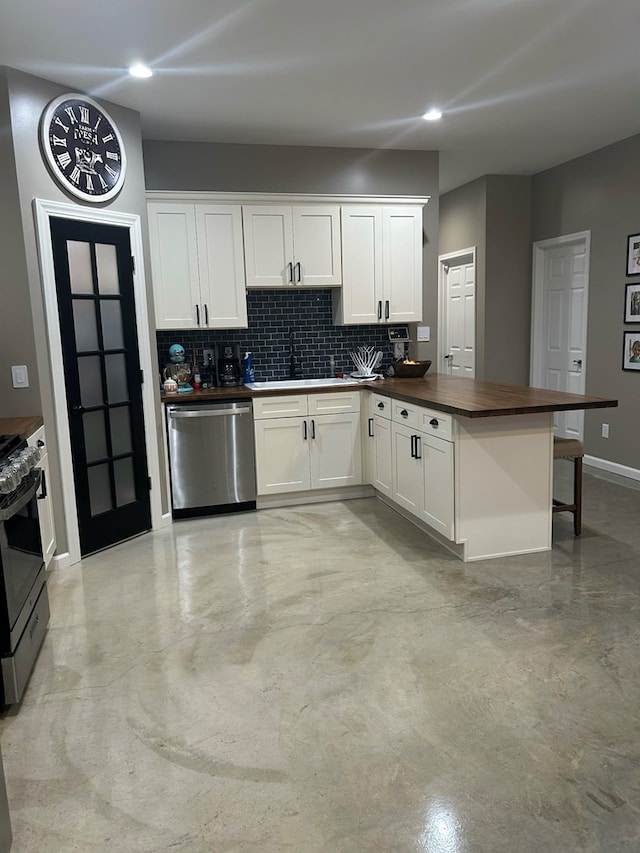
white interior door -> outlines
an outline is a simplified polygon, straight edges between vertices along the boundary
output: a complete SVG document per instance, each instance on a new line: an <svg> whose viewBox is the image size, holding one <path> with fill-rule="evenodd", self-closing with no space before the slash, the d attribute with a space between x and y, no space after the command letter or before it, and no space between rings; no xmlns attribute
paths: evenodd
<svg viewBox="0 0 640 853"><path fill-rule="evenodd" d="M585 394L586 341L588 298L588 256L589 242L587 234L578 234L534 244L534 301L532 339L532 385L549 389L578 394ZM561 437L582 439L584 414L581 410L554 413L554 432Z"/></svg>
<svg viewBox="0 0 640 853"><path fill-rule="evenodd" d="M462 252L440 257L441 330L441 371L452 375L475 377L476 344L475 337L476 295L476 280L475 249L467 249Z"/></svg>

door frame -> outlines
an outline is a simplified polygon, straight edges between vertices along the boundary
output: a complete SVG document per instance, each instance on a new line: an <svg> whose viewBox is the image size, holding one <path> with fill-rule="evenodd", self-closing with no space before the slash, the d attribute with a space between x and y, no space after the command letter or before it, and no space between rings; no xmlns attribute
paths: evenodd
<svg viewBox="0 0 640 853"><path fill-rule="evenodd" d="M533 243L532 278L531 340L530 359L530 385L534 387L541 387L542 377L544 326L544 284L546 252L550 249L575 243L584 243L585 249L585 269L584 334L583 360L582 371L586 388L588 307L589 293L590 265L590 252L591 230L587 230L544 240Z"/></svg>
<svg viewBox="0 0 640 853"><path fill-rule="evenodd" d="M152 529L156 529L163 524L160 485L160 466L156 422L156 406L153 388L153 378L157 372L152 359L146 290L141 220L139 215L108 210L83 207L77 205L35 198L33 204L45 310L45 323L47 329L51 383L57 383L53 402L57 436L69 563L73 565L81 560L80 543L75 488L73 476L65 476L64 471L72 471L72 459L66 388L60 377L64 377L64 371L56 285L50 226L50 218L60 218L84 221L96 224L113 225L128 228L135 268L133 278L140 365L145 377L142 389L142 396L147 463L152 485L150 495Z"/></svg>
<svg viewBox="0 0 640 853"><path fill-rule="evenodd" d="M438 372L446 367L444 357L446 353L444 345L445 339L447 315L446 308L446 290L445 285L447 273L452 261L465 257L471 256L474 269L475 306L474 317L474 376L477 372L477 301L478 290L477 273L477 246L467 248L444 254L438 256L438 368Z"/></svg>

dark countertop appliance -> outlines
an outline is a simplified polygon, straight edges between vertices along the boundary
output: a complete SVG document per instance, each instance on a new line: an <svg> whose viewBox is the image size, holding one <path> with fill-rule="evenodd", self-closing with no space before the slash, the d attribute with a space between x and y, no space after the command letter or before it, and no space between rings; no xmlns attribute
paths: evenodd
<svg viewBox="0 0 640 853"><path fill-rule="evenodd" d="M216 383L218 387L233 387L242 385L242 372L240 352L240 347L237 345L227 345L217 346L215 354L216 374Z"/></svg>
<svg viewBox="0 0 640 853"><path fill-rule="evenodd" d="M2 435L0 439L0 663L2 674L1 707L21 700L44 637L49 618L49 606L38 511L38 499L46 497L45 485L41 478L42 473L37 466L40 454L38 448L31 448L18 435Z"/></svg>

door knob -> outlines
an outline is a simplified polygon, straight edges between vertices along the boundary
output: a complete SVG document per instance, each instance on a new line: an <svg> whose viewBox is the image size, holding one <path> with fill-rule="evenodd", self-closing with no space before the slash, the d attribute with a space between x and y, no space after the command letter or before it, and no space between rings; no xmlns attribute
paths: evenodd
<svg viewBox="0 0 640 853"><path fill-rule="evenodd" d="M448 354L443 357L446 359L452 359L453 357L453 355L452 354Z"/></svg>
<svg viewBox="0 0 640 853"><path fill-rule="evenodd" d="M582 367L582 359L575 359L574 358L573 363L580 367L581 365Z"/></svg>

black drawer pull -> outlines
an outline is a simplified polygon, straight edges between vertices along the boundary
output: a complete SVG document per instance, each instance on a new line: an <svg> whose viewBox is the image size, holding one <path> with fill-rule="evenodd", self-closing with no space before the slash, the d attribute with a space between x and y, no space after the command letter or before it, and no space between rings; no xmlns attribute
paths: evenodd
<svg viewBox="0 0 640 853"><path fill-rule="evenodd" d="M381 402L380 401L377 405L379 409L384 409L384 406L385 404Z"/></svg>
<svg viewBox="0 0 640 853"><path fill-rule="evenodd" d="M406 418L409 414L407 410L406 409L402 409L400 413L401 416Z"/></svg>
<svg viewBox="0 0 640 853"><path fill-rule="evenodd" d="M432 418L429 422L430 425L434 427L438 427L439 426L439 422L436 418Z"/></svg>
<svg viewBox="0 0 640 853"><path fill-rule="evenodd" d="M369 417L368 422L368 436L370 437L374 437L373 428L374 419Z"/></svg>

